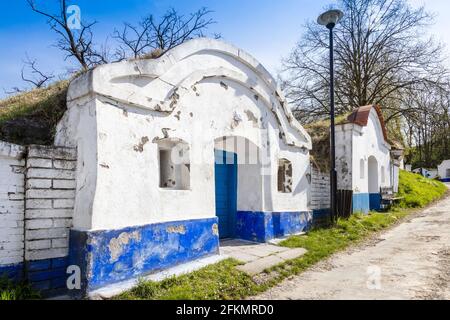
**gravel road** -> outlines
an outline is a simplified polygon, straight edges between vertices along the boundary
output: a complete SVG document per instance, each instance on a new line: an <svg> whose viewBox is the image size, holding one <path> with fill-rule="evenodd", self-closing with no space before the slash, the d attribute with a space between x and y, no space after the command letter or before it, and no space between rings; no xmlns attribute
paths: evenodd
<svg viewBox="0 0 450 320"><path fill-rule="evenodd" d="M360 299L364 300L381 299L450 299L450 196L441 201L413 215L405 221L358 246L336 254L300 275L287 280L263 294L259 295L254 299L331 299L335 300L346 299Z"/></svg>

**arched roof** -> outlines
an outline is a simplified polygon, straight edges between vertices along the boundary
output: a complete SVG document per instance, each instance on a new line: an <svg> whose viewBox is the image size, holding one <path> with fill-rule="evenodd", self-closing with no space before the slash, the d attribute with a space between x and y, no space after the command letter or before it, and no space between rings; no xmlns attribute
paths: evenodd
<svg viewBox="0 0 450 320"><path fill-rule="evenodd" d="M293 115L289 106L275 80L270 74L257 60L247 53L236 47L221 41L204 38L197 38L176 47L157 59L137 59L104 65L98 67L73 81L69 89L68 96L69 102L93 93L102 96L130 105L163 113L171 114L184 94L195 89L195 85L204 79L213 78L223 78L236 82L250 90L261 99L267 107L276 117L282 137L287 145L304 148L312 149L311 140L308 134ZM202 66L198 65L185 67L186 74L174 73L173 69L194 55L221 55L234 62L233 69L223 65ZM158 94L155 94L155 90L140 90L155 80L159 80L162 84L158 86ZM297 138L288 132L296 132ZM132 88L129 83L138 84Z"/></svg>

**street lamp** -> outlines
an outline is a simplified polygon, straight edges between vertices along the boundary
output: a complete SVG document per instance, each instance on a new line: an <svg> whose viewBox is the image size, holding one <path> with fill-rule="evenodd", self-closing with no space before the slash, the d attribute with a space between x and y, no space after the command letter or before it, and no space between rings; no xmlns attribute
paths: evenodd
<svg viewBox="0 0 450 320"><path fill-rule="evenodd" d="M330 151L330 195L331 215L333 222L337 221L337 212L336 208L337 192L337 176L335 154L336 154L335 145L335 120L334 85L334 55L333 30L336 25L344 16L343 12L339 10L330 10L320 15L317 22L329 29L330 63L330 105L331 133L330 142L331 140Z"/></svg>

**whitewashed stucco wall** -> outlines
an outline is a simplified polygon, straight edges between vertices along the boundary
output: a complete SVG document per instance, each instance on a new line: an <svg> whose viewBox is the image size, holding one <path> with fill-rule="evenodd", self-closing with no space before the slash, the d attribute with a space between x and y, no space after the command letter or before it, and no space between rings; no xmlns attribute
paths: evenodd
<svg viewBox="0 0 450 320"><path fill-rule="evenodd" d="M378 176L378 187L386 187L394 185L391 179L392 172L390 150L390 145L385 141L382 128L376 111L373 107L370 112L367 126L362 127L356 124L349 123L336 126L336 163L338 175L338 188L345 190L353 190L354 193L369 193L369 188L368 184L369 176L369 158L373 157L377 160ZM384 181L382 181L382 168L384 172ZM365 161L361 166L361 160ZM361 176L361 168L364 172Z"/></svg>
<svg viewBox="0 0 450 320"><path fill-rule="evenodd" d="M157 60L137 60L102 66L73 82L69 90L69 111L59 126L56 140L58 145L78 146L77 198L75 206L74 225L76 229L108 229L170 221L215 217L214 149L216 139L226 136L242 137L257 145L270 160L261 185L253 188L262 188L263 198L245 196L253 191L244 187L238 188L238 210L285 211L308 211L308 183L310 138L290 112L273 79L257 61L237 48L221 42L207 39L198 39L184 44ZM164 138L181 139L190 145L191 177L190 190L164 190L159 187L158 141ZM276 173L279 158L287 158L293 163L293 191L290 195L277 193Z"/></svg>
<svg viewBox="0 0 450 320"><path fill-rule="evenodd" d="M367 126L361 128L361 130L353 130L353 157L352 161L353 181L353 191L360 193L368 193L369 191L368 183L369 171L368 162L370 157L372 156L376 158L378 167L378 187L386 187L391 186L391 166L390 147L384 139L383 132L377 113L374 108L371 109ZM360 161L362 158L364 161L364 178L361 178ZM384 172L385 181L382 181L382 169Z"/></svg>
<svg viewBox="0 0 450 320"><path fill-rule="evenodd" d="M353 178L355 174L353 164L354 152L356 152L353 145L354 133L355 127L353 124L337 125L336 128L336 160L337 180L338 190L353 190Z"/></svg>

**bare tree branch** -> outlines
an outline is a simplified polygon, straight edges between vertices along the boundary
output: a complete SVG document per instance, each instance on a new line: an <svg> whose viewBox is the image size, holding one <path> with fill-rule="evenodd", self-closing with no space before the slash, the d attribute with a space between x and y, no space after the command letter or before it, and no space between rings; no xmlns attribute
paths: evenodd
<svg viewBox="0 0 450 320"><path fill-rule="evenodd" d="M51 13L38 8L35 0L26 0L33 11L47 18L47 22L52 30L59 36L59 38L55 46L67 54L66 55L65 59L74 58L81 66L83 70L87 70L99 64L106 63L107 59L103 53L96 50L93 41L93 35L92 28L97 22L86 23L80 22L81 26L81 30L73 30L69 27L67 12L68 4L66 0L59 0L59 11L56 13Z"/></svg>
<svg viewBox="0 0 450 320"><path fill-rule="evenodd" d="M39 70L36 65L36 60L31 60L27 54L27 58L25 62L24 60L25 66L22 68L21 75L22 80L28 83L32 84L33 87L37 88L41 88L43 87L50 81L56 77L52 74L46 74ZM30 73L32 77L28 79L25 75L25 70L26 66L28 68Z"/></svg>
<svg viewBox="0 0 450 320"><path fill-rule="evenodd" d="M162 54L175 47L191 39L198 37L203 37L206 29L216 22L208 16L213 12L205 8L203 8L191 14L187 17L180 14L173 8L168 11L159 19L151 15L142 19L137 26L125 22L122 30L115 30L112 37L117 40L119 44L116 54L119 61L129 57L136 58L157 51ZM213 37L220 38L220 34L215 34Z"/></svg>

